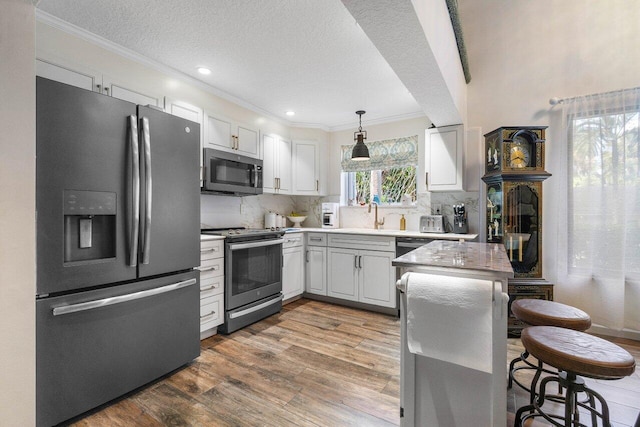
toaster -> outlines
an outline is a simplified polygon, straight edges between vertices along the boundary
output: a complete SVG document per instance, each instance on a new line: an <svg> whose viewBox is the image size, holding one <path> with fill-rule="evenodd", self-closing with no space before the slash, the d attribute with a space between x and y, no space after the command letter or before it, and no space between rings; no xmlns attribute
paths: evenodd
<svg viewBox="0 0 640 427"><path fill-rule="evenodd" d="M444 215L425 215L420 217L420 223L419 228L420 232L429 233L446 233L444 223Z"/></svg>

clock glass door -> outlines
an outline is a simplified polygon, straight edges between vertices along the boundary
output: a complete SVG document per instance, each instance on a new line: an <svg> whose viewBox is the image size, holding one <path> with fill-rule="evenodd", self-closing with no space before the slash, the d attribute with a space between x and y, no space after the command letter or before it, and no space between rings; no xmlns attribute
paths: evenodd
<svg viewBox="0 0 640 427"><path fill-rule="evenodd" d="M539 261L541 236L540 206L541 182L504 182L504 189L505 193L503 213L504 227L504 236L503 240L516 277L541 277L540 265Z"/></svg>

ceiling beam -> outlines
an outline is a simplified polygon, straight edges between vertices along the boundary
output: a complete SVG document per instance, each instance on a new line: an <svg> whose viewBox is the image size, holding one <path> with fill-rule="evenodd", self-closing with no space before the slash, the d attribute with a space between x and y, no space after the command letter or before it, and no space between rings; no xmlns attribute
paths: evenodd
<svg viewBox="0 0 640 427"><path fill-rule="evenodd" d="M406 87L431 121L437 127L462 123L466 117L466 86L453 31L445 1L439 0L342 0L342 2Z"/></svg>

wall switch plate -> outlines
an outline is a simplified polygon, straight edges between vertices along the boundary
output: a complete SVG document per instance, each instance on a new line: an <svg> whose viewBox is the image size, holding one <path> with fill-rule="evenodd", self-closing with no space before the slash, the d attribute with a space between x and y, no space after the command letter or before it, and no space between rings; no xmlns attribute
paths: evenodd
<svg viewBox="0 0 640 427"><path fill-rule="evenodd" d="M441 215L443 214L442 209L442 204L438 204L432 204L431 206L432 214L435 215Z"/></svg>

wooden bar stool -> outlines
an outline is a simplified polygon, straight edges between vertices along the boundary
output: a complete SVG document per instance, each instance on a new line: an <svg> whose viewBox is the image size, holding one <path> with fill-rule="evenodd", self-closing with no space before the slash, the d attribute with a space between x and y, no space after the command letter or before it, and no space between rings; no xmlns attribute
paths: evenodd
<svg viewBox="0 0 640 427"><path fill-rule="evenodd" d="M569 427L587 427L580 420L579 408L586 410L591 418L592 426L596 426L599 417L604 427L610 427L608 404L601 395L586 386L583 377L606 380L620 379L635 373L635 360L632 355L622 348L603 339L575 330L550 326L532 326L522 330L521 339L526 350L540 361L556 368L561 372L557 375L545 377L540 384L540 389L536 399L530 404L519 408L516 414L515 427L521 427L524 421L537 417L542 417L553 425ZM546 400L564 403L564 415L547 412L542 408ZM566 389L564 396L547 394L546 389L549 382L557 382L560 387ZM577 393L586 393L587 399L582 402L578 401ZM600 402L600 411L596 406L596 401Z"/></svg>
<svg viewBox="0 0 640 427"><path fill-rule="evenodd" d="M529 325L536 326L552 326L570 329L578 331L586 331L591 325L591 319L589 315L583 311L574 307L557 302L537 299L518 299L512 303L511 309L515 317ZM530 393L530 403L533 403L536 394L535 391L539 378L543 372L555 375L558 373L544 368L542 362L538 361L537 366L527 359L529 354L526 349L521 355L510 362L508 388L511 388L514 383ZM537 370L530 385L526 385L520 382L515 376L516 371L532 369ZM516 367L519 362L523 362L522 366Z"/></svg>

